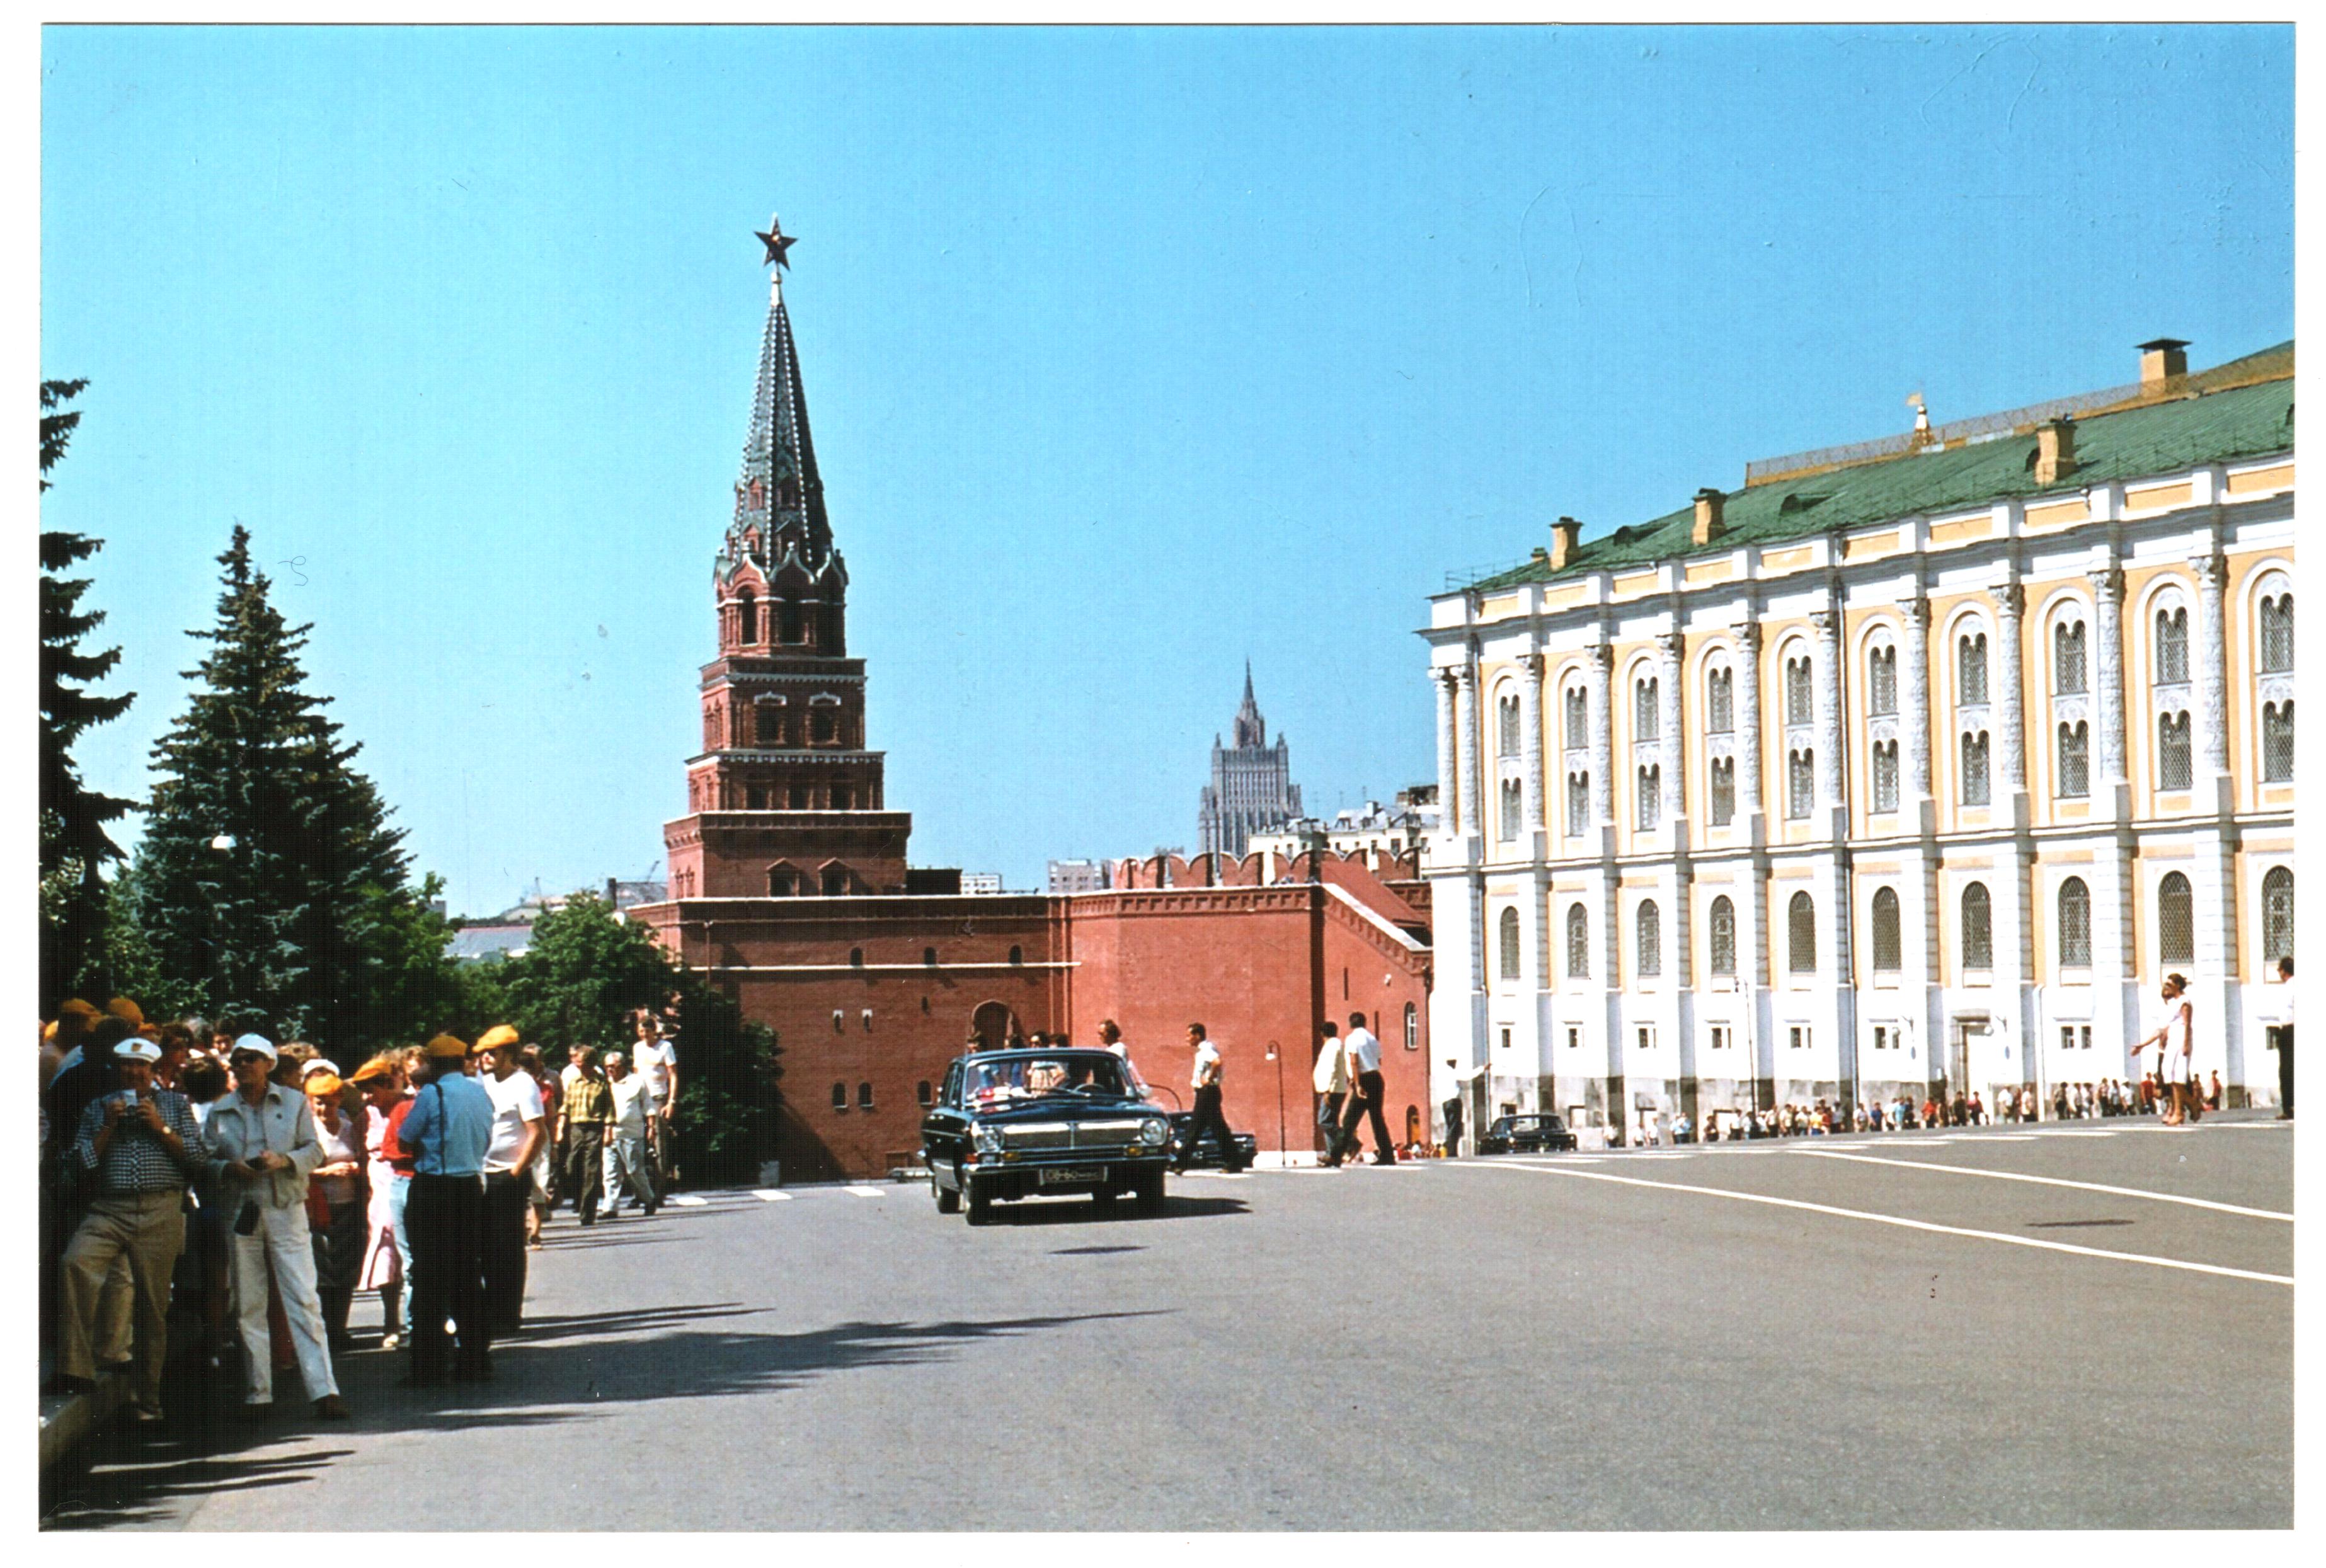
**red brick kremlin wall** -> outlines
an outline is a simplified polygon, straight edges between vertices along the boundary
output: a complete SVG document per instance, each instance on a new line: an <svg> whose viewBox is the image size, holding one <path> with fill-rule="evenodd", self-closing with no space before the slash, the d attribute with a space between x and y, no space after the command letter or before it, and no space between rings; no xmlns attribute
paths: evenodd
<svg viewBox="0 0 2326 1568"><path fill-rule="evenodd" d="M683 899L631 911L692 967L710 969L750 1017L777 1030L783 1071L777 1150L786 1182L880 1175L917 1152L921 1084L933 1091L974 1028L1067 1033L1075 1044L1095 1044L1101 1018L1119 1021L1136 1064L1166 1105L1190 1100L1186 1024L1201 1020L1223 1049L1227 1118L1267 1150L1313 1150L1315 1009L1342 1025L1359 1009L1382 1040L1391 1136L1405 1140L1410 1107L1426 1137L1428 957L1423 916L1362 862L1327 854L1312 886L1305 858L1269 868L1290 880L1256 886L1251 862L1222 856L1218 885L1196 886L1207 857L1169 867L1171 886L1156 887L1127 861L1116 868L1117 888L1088 895ZM1416 1049L1406 1048L1408 1007L1414 1013Z"/></svg>

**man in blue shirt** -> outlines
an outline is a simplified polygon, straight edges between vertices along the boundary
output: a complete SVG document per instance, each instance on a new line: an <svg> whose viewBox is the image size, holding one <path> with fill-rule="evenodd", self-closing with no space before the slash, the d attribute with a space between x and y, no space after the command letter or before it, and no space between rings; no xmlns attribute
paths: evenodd
<svg viewBox="0 0 2326 1568"><path fill-rule="evenodd" d="M412 1387L432 1387L444 1382L451 1349L443 1326L449 1315L458 1327L458 1357L451 1376L461 1382L489 1379L488 1330L482 1287L483 1166L494 1115L491 1097L463 1072L470 1048L449 1034L426 1044L430 1081L419 1090L398 1133L399 1141L415 1162L406 1210L414 1276L412 1284L413 1354Z"/></svg>

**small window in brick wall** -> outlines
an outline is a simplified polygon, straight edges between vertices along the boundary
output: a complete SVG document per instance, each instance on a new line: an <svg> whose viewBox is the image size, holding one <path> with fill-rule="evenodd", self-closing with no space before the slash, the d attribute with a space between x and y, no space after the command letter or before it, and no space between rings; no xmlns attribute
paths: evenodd
<svg viewBox="0 0 2326 1568"><path fill-rule="evenodd" d="M929 1107L933 1102L932 1083L928 1081L919 1081L916 1086L916 1101L922 1108Z"/></svg>
<svg viewBox="0 0 2326 1568"><path fill-rule="evenodd" d="M872 1085L868 1081L862 1081L858 1085L858 1105L860 1109L868 1110L874 1109L874 1096Z"/></svg>
<svg viewBox="0 0 2326 1568"><path fill-rule="evenodd" d="M848 1109L847 1089L844 1082L835 1082L832 1088L832 1105L834 1111L844 1111Z"/></svg>

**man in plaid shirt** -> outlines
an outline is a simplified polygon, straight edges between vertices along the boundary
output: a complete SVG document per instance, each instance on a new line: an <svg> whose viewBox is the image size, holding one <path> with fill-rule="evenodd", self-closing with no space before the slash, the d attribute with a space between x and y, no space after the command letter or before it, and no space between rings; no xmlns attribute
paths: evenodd
<svg viewBox="0 0 2326 1568"><path fill-rule="evenodd" d="M140 1421L159 1421L172 1275L183 1241L185 1193L201 1158L200 1131L186 1097L154 1084L154 1065L162 1053L154 1044L132 1035L113 1052L116 1090L91 1101L83 1111L70 1156L92 1184L94 1193L87 1216L67 1247L61 1266L60 1377L68 1387L92 1387L96 1371L91 1345L100 1294L116 1258L126 1257L132 1276L136 1325L135 1407Z"/></svg>

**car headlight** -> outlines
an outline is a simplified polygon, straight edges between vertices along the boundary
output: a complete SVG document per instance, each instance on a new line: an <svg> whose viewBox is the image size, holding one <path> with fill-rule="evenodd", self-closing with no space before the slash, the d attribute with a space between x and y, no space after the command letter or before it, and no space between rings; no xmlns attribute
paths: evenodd
<svg viewBox="0 0 2326 1568"><path fill-rule="evenodd" d="M1168 1136L1168 1125L1163 1118L1150 1118L1142 1122L1140 1136L1140 1141L1147 1146L1154 1146L1165 1144Z"/></svg>
<svg viewBox="0 0 2326 1568"><path fill-rule="evenodd" d="M1002 1131L999 1127L982 1124L975 1127L973 1136L975 1146L981 1154L996 1154L1002 1150L1004 1140Z"/></svg>

